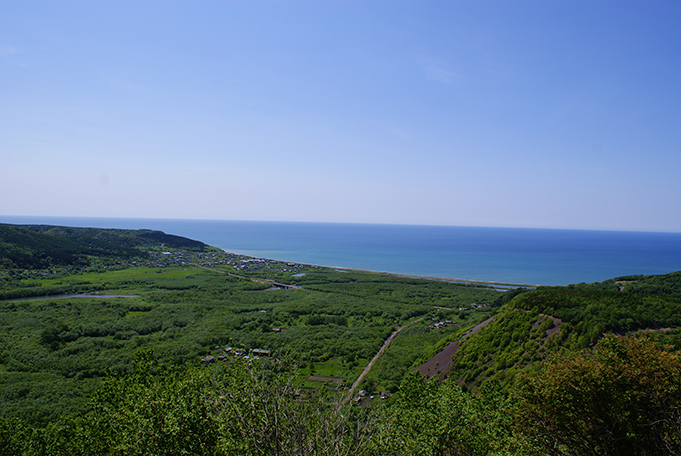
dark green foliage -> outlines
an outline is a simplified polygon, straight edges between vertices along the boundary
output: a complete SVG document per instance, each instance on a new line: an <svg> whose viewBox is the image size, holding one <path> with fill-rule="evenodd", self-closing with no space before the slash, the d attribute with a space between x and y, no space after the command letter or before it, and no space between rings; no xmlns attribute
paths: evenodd
<svg viewBox="0 0 681 456"><path fill-rule="evenodd" d="M90 264L90 257L118 258L125 259L148 257L148 253L137 247L145 247L162 245L168 248L187 248L202 250L206 247L203 243L157 231L145 230L123 230L61 227L41 225L27 225L23 226L4 224L0 224L0 267L26 269L44 269L59 266L84 266Z"/></svg>
<svg viewBox="0 0 681 456"><path fill-rule="evenodd" d="M532 291L527 288L518 287L520 288L514 288L507 291L497 297L493 303L495 307L503 306L509 302L518 295L527 292Z"/></svg>
<svg viewBox="0 0 681 456"><path fill-rule="evenodd" d="M615 283L621 286L623 291L631 293L658 294L663 294L667 295L674 294L681 294L681 271L665 275L649 276L631 277L614 279Z"/></svg>
<svg viewBox="0 0 681 456"><path fill-rule="evenodd" d="M382 299L391 302L398 302L407 304L448 307L458 307L462 305L468 305L472 302L479 304L490 304L502 294L488 287L480 285L455 283L401 277L382 274L370 274L354 272L329 272L325 273L317 272L301 278L300 283L304 285L306 289L312 289L329 293L337 293L364 298Z"/></svg>
<svg viewBox="0 0 681 456"><path fill-rule="evenodd" d="M594 289L615 291L619 291L627 293L635 293L665 295L681 294L681 271L662 275L635 275L623 276L597 283L569 285L567 288L578 289Z"/></svg>
<svg viewBox="0 0 681 456"><path fill-rule="evenodd" d="M628 282L615 286L615 281L609 281L599 284L583 284L566 287L541 287L535 290L518 292L507 304L499 309L494 321L475 335L466 340L454 357L454 375L469 387L476 387L486 378L497 378L505 387L513 382L516 374L523 369L534 369L538 362L557 350L572 350L586 348L593 345L607 332L623 334L645 331L653 331L655 337L680 346L678 331L667 330L681 326L681 294L675 294L679 273L662 276L637 277L635 282ZM649 289L654 283L659 294L639 291Z"/></svg>
<svg viewBox="0 0 681 456"><path fill-rule="evenodd" d="M681 407L681 362L678 357L645 340L605 337L589 355L575 354L553 358L544 363L536 376L525 376L518 390L508 396L496 382L485 382L477 395L465 392L451 379L439 384L410 372L402 382L398 393L389 401L363 407L349 406L339 409L334 403L337 397L325 395L322 390L308 394L295 387L296 368L285 361L267 359L251 362L241 359L205 366L168 367L160 363L149 351L138 355L134 372L108 378L89 403L89 411L79 416L64 416L39 427L14 418L0 418L0 454L25 455L126 455L130 454L291 455L335 454L340 455L592 455L648 455L677 454L681 445L678 423Z"/></svg>
<svg viewBox="0 0 681 456"><path fill-rule="evenodd" d="M658 329L681 324L681 295L652 295L593 289L569 288L541 288L535 291L521 295L511 302L511 307L531 312L538 312L554 316L570 324L576 330L576 336L586 336L588 344L595 343L599 336L608 331L619 332L650 328Z"/></svg>
<svg viewBox="0 0 681 456"><path fill-rule="evenodd" d="M513 405L509 396L502 393L500 386L493 383L486 384L478 395L467 393L453 381L449 379L440 384L433 380L425 381L419 374L412 372L406 376L395 399L387 409L383 424L372 442L376 455L479 455L534 454L532 442L525 435L513 433L511 409Z"/></svg>
<svg viewBox="0 0 681 456"><path fill-rule="evenodd" d="M546 331L553 326L553 321L549 318L514 309L505 309L496 314L494 321L482 329L476 334L466 339L453 358L454 371L453 376L460 380L466 387L475 387L488 378L494 377L504 386L511 382L518 369L523 368L543 358L554 349L561 336L559 335L549 338Z"/></svg>
<svg viewBox="0 0 681 456"><path fill-rule="evenodd" d="M65 417L44 427L33 427L19 420L0 418L0 454L31 455L109 456L114 455L267 455L362 454L367 452L370 436L375 433L378 417L370 410L343 410L341 414L324 396L307 395L301 400L299 392L291 383L296 369L279 361L265 360L249 363L239 359L206 367L168 368L158 364L148 351L138 357L135 371L127 375L109 378L90 402L91 411L81 418Z"/></svg>
<svg viewBox="0 0 681 456"><path fill-rule="evenodd" d="M32 229L28 227L0 224L0 256L6 268L35 269L42 269L54 266L63 266L68 265L81 266L88 263L87 255L114 256L128 258L142 254L128 246L115 244L109 241L82 235L75 235L69 231L57 234L49 232L49 227L39 227L42 229Z"/></svg>
<svg viewBox="0 0 681 456"><path fill-rule="evenodd" d="M424 455L457 454L483 455L488 454L490 442L484 424L487 421L475 396L464 393L459 386L450 381L440 385L433 381L425 382L418 373L409 373L402 384L398 396L391 408L390 424L385 427L389 430L382 438L381 454L402 455Z"/></svg>
<svg viewBox="0 0 681 456"><path fill-rule="evenodd" d="M189 369L174 369L157 364L149 352L142 352L138 357L136 370L128 376L109 379L104 386L94 397L92 405L91 423L87 432L96 437L92 442L93 447L83 449L92 454L124 455L137 454L174 455L178 454L209 455L216 454L219 424L212 413L213 404L218 398L203 372Z"/></svg>
<svg viewBox="0 0 681 456"><path fill-rule="evenodd" d="M396 392L405 375L410 369L432 357L437 351L424 353L424 347L430 347L435 345L444 337L457 331L460 325L454 325L438 331L434 331L428 327L427 322L422 322L404 328L372 369L372 373L380 382L381 387L391 393Z"/></svg>
<svg viewBox="0 0 681 456"><path fill-rule="evenodd" d="M166 234L160 231L146 230L107 229L93 228L82 228L44 225L25 225L21 227L37 233L42 233L62 240L65 238L90 249L103 250L107 247L116 249L114 246L125 247L145 247L162 245L168 249L175 248L194 249L202 251L207 247L204 243L179 236ZM3 225L10 227L14 225Z"/></svg>
<svg viewBox="0 0 681 456"><path fill-rule="evenodd" d="M523 432L533 435L547 453L559 455L658 455L679 454L681 450L681 434L679 427L681 416L681 361L677 355L666 351L644 339L624 338L610 335L600 340L592 351L555 357L545 364L535 375L524 378L518 391L519 399L516 411L516 427Z"/></svg>

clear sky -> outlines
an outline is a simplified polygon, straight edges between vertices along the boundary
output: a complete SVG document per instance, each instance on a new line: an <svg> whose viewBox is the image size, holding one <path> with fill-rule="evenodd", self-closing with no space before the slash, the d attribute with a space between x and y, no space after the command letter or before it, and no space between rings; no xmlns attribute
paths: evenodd
<svg viewBox="0 0 681 456"><path fill-rule="evenodd" d="M0 2L0 215L136 217L423 224L666 231L681 231L681 2L673 0L350 1L291 1L9 0Z"/></svg>

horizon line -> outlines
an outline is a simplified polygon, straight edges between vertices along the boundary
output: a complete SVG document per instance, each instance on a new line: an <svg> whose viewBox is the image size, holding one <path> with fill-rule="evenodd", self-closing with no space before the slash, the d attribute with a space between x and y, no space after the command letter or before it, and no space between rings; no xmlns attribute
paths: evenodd
<svg viewBox="0 0 681 456"><path fill-rule="evenodd" d="M0 224L3 218L30 219L61 219L124 220L138 220L191 221L220 222L253 223L311 224L344 225L363 225L433 227L466 228L491 229L515 229L538 230L569 231L627 232L632 233L646 233L681 234L681 231L654 229L601 228L588 228L584 227L576 228L537 226L482 225L468 224L427 223L391 222L364 222L301 220L279 220L245 219L197 218L171 217L116 216L93 216L71 215L16 215L0 214Z"/></svg>

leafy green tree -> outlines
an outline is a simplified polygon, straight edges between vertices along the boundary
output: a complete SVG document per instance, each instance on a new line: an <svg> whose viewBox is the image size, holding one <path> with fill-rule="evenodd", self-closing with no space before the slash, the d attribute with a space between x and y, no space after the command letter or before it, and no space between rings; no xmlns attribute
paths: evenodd
<svg viewBox="0 0 681 456"><path fill-rule="evenodd" d="M19 455L23 453L26 442L30 439L31 429L20 420L13 418L8 419L0 417L0 455L4 456Z"/></svg>
<svg viewBox="0 0 681 456"><path fill-rule="evenodd" d="M378 422L378 416L371 410L353 410L349 407L338 409L335 404L338 398L321 395L305 394L292 385L296 372L292 365L278 360L264 359L249 363L238 359L217 369L212 381L214 390L220 392L219 400L216 404L216 414L220 423L222 436L221 449L225 454L234 455L360 455L367 451L369 440Z"/></svg>
<svg viewBox="0 0 681 456"><path fill-rule="evenodd" d="M182 454L203 455L215 454L218 442L219 426L212 413L213 404L217 399L216 393L209 388L210 384L199 369L165 369L154 361L150 353L146 352L139 357L135 374L110 379L94 398L94 409L90 416L91 454L124 455L178 455Z"/></svg>
<svg viewBox="0 0 681 456"><path fill-rule="evenodd" d="M681 360L677 354L671 353L642 338L627 338L610 335L605 337L590 351L558 357L546 363L535 376L525 378L519 391L519 402L516 411L518 431L532 435L548 454L565 455L663 455L681 454Z"/></svg>
<svg viewBox="0 0 681 456"><path fill-rule="evenodd" d="M454 381L446 381L439 386L435 378L426 381L417 371L408 374L402 383L395 402L390 408L388 421L382 429L376 443L378 450L375 454L406 455L487 455L491 449L490 437L485 423L488 418L477 396L465 393Z"/></svg>
<svg viewBox="0 0 681 456"><path fill-rule="evenodd" d="M364 454L378 423L378 415L371 409L337 408L335 397L303 395L291 383L297 372L294 367L282 361L270 359L250 360L239 358L209 366L170 368L159 364L148 351L138 356L136 371L130 374L109 378L92 400L92 411L82 420L51 423L45 428L29 429L25 445L11 436L19 421L0 423L0 442L20 449L13 454L70 455L279 455L328 455L347 456Z"/></svg>

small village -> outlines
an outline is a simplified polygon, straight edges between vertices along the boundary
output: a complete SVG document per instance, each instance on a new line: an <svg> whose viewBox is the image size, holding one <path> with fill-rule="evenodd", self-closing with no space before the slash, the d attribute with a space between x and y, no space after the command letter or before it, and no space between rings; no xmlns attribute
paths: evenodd
<svg viewBox="0 0 681 456"><path fill-rule="evenodd" d="M14 269L13 274L41 276L55 275L62 272L70 273L88 270L113 270L131 267L165 268L172 266L187 266L196 265L204 267L231 266L235 271L244 272L258 272L262 271L281 272L295 274L304 269L319 267L289 262L252 257L225 252L198 253L179 250L181 251L147 251L149 258L134 258L129 261L118 260L109 262L103 262L89 266L74 266L61 269L53 268L49 270L32 270ZM10 274L0 270L0 274Z"/></svg>
<svg viewBox="0 0 681 456"><path fill-rule="evenodd" d="M303 268L315 267L296 263L261 258L257 258L226 252L195 253L191 252L181 251L173 252L168 251L164 252L149 252L154 261L149 262L143 266L152 267L167 267L173 264L184 266L197 265L202 267L231 266L235 272L256 272L299 273ZM129 263L134 266L139 265L135 262Z"/></svg>
<svg viewBox="0 0 681 456"><path fill-rule="evenodd" d="M237 358L242 357L245 359L258 359L261 357L269 357L271 353L271 350L257 348L250 350L240 349L236 349L232 347L227 347L216 351L220 353L215 356L209 355L200 359L203 364L210 364L217 361L224 361L230 358Z"/></svg>

